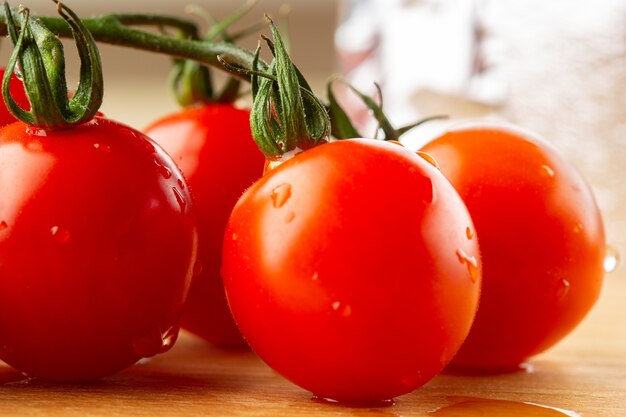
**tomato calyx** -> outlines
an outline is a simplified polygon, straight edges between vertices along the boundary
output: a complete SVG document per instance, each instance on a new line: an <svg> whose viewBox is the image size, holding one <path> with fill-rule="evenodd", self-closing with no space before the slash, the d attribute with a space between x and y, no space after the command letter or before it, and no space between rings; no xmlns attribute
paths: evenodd
<svg viewBox="0 0 626 417"><path fill-rule="evenodd" d="M13 11L6 2L4 8L9 35L15 45L3 79L3 97L10 112L18 119L32 126L49 130L58 129L81 124L91 119L97 112L102 102L103 92L103 76L99 53L94 39L74 12L58 1L54 0L57 6L57 11L70 28L76 43L81 64L79 85L70 100L65 75L65 61L63 55L63 47L60 41L38 18L31 16L28 9L21 7L18 11L19 25L16 21ZM29 112L18 105L10 94L9 85L13 72L22 78L31 108Z"/></svg>
<svg viewBox="0 0 626 417"><path fill-rule="evenodd" d="M256 49L251 69L237 67L222 59L222 63L228 70L249 75L251 79L253 102L251 114L251 127L253 136L260 149L268 159L276 159L298 148L305 150L326 142L331 132L331 124L324 105L314 94L309 84L290 58L280 34L272 20L266 15L274 40L261 36L275 58L266 69L260 69L261 63L259 56L261 47L260 42Z"/></svg>
<svg viewBox="0 0 626 417"><path fill-rule="evenodd" d="M354 126L334 95L332 87L335 82L340 82L348 87L364 103L378 123L378 127L375 132L373 140L377 138L380 130L383 134L382 139L386 141L398 141L402 135L410 130L430 121L445 119L449 116L443 115L430 116L399 128L395 128L384 113L382 102L382 96L379 85L375 83L381 103L377 103L374 98L365 94L346 81L339 77L334 77L329 80L326 87L329 103L327 107L332 123L332 136L338 139L364 138L368 135L362 135Z"/></svg>

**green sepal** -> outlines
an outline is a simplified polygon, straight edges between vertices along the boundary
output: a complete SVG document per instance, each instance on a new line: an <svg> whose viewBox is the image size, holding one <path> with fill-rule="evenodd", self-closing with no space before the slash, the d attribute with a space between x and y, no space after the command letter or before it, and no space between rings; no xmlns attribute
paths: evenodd
<svg viewBox="0 0 626 417"><path fill-rule="evenodd" d="M71 10L55 0L57 11L69 26L76 43L81 63L79 85L72 99L68 99L69 94L65 76L65 65L62 43L38 18L30 16L28 9L21 7L18 13L20 18L20 30L18 36L18 26L15 21L14 13L5 1L4 8L9 34L15 45L3 79L3 97L10 112L17 118L30 125L45 129L58 129L81 124L91 119L97 112L102 102L103 86L102 68L98 51L93 37ZM19 65L25 90L30 103L30 111L23 110L10 95L9 85L11 76L17 69Z"/></svg>
<svg viewBox="0 0 626 417"><path fill-rule="evenodd" d="M338 139L360 138L363 137L353 125L347 114L339 104L332 90L332 84L335 79L332 79L328 81L326 89L329 102L328 109L331 121L332 131L332 136Z"/></svg>
<svg viewBox="0 0 626 417"><path fill-rule="evenodd" d="M421 125L428 122L436 120L444 120L449 118L449 116L445 115L437 115L433 116L430 116L413 123L410 124L397 129L396 129L398 133L400 136L412 129Z"/></svg>
<svg viewBox="0 0 626 417"><path fill-rule="evenodd" d="M381 104L377 103L372 97L367 95L342 79L333 78L327 83L327 91L329 103L328 109L331 116L333 137L340 139L345 139L357 137L362 137L354 127L346 113L337 101L332 91L332 83L335 81L340 81L353 91L371 111L373 116L377 121L379 125L377 130L382 130L384 135L383 140L393 140L398 141L401 136L410 130L423 124L430 121L445 119L449 116L442 115L430 116L415 122L396 129L393 126L383 111L382 102L382 96L379 85L375 84L381 98Z"/></svg>
<svg viewBox="0 0 626 417"><path fill-rule="evenodd" d="M307 149L326 141L330 133L330 121L324 105L315 97L308 83L291 60L287 52L279 32L273 22L268 18L274 41L265 38L274 58L266 73L262 73L255 69L249 72L252 77L253 99L251 118L252 134L262 152L269 158L275 158L285 153L298 149Z"/></svg>

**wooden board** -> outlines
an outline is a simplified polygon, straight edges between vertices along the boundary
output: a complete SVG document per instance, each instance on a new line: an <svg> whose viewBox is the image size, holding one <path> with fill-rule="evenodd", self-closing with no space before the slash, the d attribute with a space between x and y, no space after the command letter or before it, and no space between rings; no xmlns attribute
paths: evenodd
<svg viewBox="0 0 626 417"><path fill-rule="evenodd" d="M226 352L217 350L190 335L183 335L176 346L168 353L139 364L115 376L90 384L53 384L26 380L8 367L0 365L0 416L284 416L429 416L433 417L510 416L547 416L626 417L626 271L622 270L607 276L606 283L599 303L582 325L560 345L530 362L532 370L496 376L466 376L444 373L413 393L399 398L393 406L363 408L335 405L313 400L310 394L293 385L276 374L251 352ZM571 411L567 412L522 403L528 402Z"/></svg>

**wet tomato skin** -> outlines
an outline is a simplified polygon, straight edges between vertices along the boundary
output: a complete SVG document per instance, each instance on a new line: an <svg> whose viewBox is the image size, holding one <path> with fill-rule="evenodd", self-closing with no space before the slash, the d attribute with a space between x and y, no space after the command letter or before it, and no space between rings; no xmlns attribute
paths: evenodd
<svg viewBox="0 0 626 417"><path fill-rule="evenodd" d="M228 218L236 202L246 189L262 175L265 159L257 147L250 132L249 111L237 108L229 104L208 104L187 108L157 120L145 129L146 134L162 146L182 170L191 188L198 214L199 234L198 273L194 278L182 320L182 327L220 347L242 347L246 346L233 320L226 300L220 271L223 236Z"/></svg>
<svg viewBox="0 0 626 417"><path fill-rule="evenodd" d="M451 130L422 148L437 160L443 173L455 187L465 202L475 223L483 259L483 289L477 316L468 338L453 361L453 366L498 371L514 369L526 359L552 346L572 330L584 317L595 303L601 287L605 249L604 231L601 216L590 189L578 172L544 141L512 127L470 125Z"/></svg>
<svg viewBox="0 0 626 417"><path fill-rule="evenodd" d="M428 381L448 363L467 334L477 306L480 284L480 262L475 270L459 259L459 254L477 261L480 257L477 240L466 236L473 226L465 207L452 187L433 166L401 146L369 140L347 140L323 145L303 152L274 169L248 189L234 208L225 233L222 271L227 294L233 314L244 336L255 352L280 374L320 397L343 401L380 401L409 392Z"/></svg>
<svg viewBox="0 0 626 417"><path fill-rule="evenodd" d="M48 132L30 128L18 121L0 130L0 298L0 358L27 375L49 380L82 381L109 375L132 364L142 357L154 355L171 347L177 335L177 325L190 283L197 246L197 230L189 193L183 178L167 154L139 132L106 119L98 117L77 128Z"/></svg>

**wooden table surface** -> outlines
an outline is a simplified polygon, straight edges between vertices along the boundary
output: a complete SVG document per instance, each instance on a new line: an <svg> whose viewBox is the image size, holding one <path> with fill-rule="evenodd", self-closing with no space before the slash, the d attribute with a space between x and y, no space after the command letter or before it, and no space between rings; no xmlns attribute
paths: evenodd
<svg viewBox="0 0 626 417"><path fill-rule="evenodd" d="M312 399L310 394L293 385L276 374L251 352L226 352L217 350L190 335L184 335L170 352L136 365L119 374L94 383L82 384L54 384L25 380L20 374L0 364L0 416L150 416L161 415L184 416L313 416L429 416L433 417L504 416L585 416L626 417L626 272L623 267L617 272L607 275L602 295L595 309L577 330L558 346L531 361L530 370L495 376L466 376L444 373L413 393L400 397L392 406L359 408L325 403Z"/></svg>

